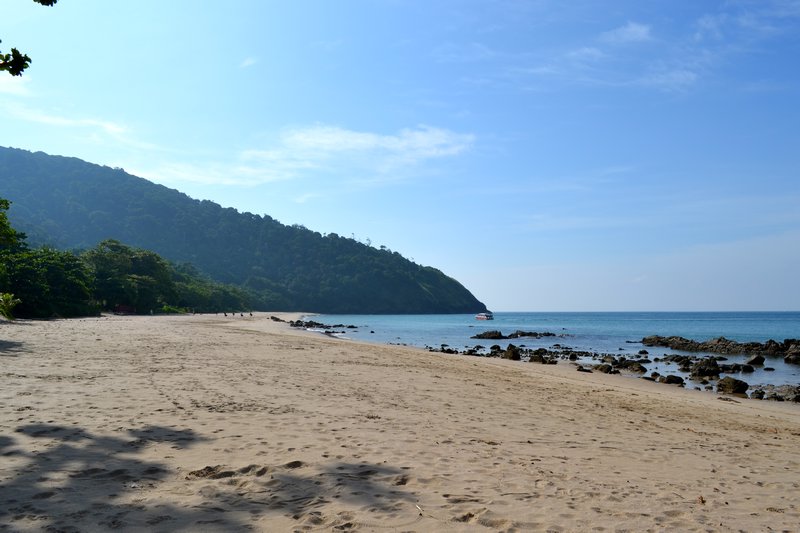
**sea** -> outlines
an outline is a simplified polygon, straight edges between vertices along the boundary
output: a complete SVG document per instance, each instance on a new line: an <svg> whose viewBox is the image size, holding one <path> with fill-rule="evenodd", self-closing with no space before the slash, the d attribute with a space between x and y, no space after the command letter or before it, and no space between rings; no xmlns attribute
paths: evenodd
<svg viewBox="0 0 800 533"><path fill-rule="evenodd" d="M649 335L676 336L701 341L722 337L739 342L765 342L769 340L800 339L800 312L497 312L492 321L480 321L471 315L314 315L306 318L328 325L356 326L353 328L335 328L335 336L368 343L403 345L438 350L445 346L460 351L480 345L487 347L498 343L503 349L510 343L527 348L553 348L556 344L579 351L637 358L640 350L647 350L649 359L682 352L665 348L643 346L640 341ZM732 376L747 382L752 388L767 385L800 385L800 365L785 364L782 358L768 358L763 367L757 367L755 372ZM519 330L554 333L556 337L526 338L501 341L471 339L475 335L489 330L498 330L507 335ZM687 386L700 387L678 370L675 363L654 362L647 365L648 373L675 374L687 379ZM743 363L750 357L746 355L726 355L727 363ZM595 364L599 361L587 359L577 363ZM700 353L695 355L720 356Z"/></svg>

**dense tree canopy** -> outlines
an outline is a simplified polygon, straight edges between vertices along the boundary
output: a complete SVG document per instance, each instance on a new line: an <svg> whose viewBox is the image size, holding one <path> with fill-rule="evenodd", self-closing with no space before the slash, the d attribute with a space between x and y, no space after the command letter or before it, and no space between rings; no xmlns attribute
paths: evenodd
<svg viewBox="0 0 800 533"><path fill-rule="evenodd" d="M0 50L0 72L6 71L13 76L17 76L21 75L23 71L27 69L31 61L30 57L20 52L16 48L12 48L10 52L4 54ZM45 6L52 6L56 4L58 0L32 0L35 2Z"/></svg>
<svg viewBox="0 0 800 533"><path fill-rule="evenodd" d="M94 248L79 255L46 247L29 249L23 235L15 231L8 222L5 212L10 203L0 197L0 234L3 244L0 248L0 314L9 318L13 314L20 317L39 318L84 316L97 314L101 310L135 313L168 312L186 310L205 312L245 310L250 308L247 294L240 289L215 283L202 276L190 265L174 266L153 252L130 247L113 240L103 241Z"/></svg>
<svg viewBox="0 0 800 533"><path fill-rule="evenodd" d="M191 263L210 278L223 283L237 285L250 294L253 308L269 310L295 310L337 313L471 313L484 311L486 307L458 282L434 268L419 265L384 247L377 248L334 234L323 235L300 226L287 226L267 216L244 213L207 201L194 200L181 193L130 175L121 170L94 165L75 159L11 149L0 148L0 189L15 203L11 221L30 236L31 241L64 249L89 248L106 239L114 239L154 252L175 263Z"/></svg>
<svg viewBox="0 0 800 533"><path fill-rule="evenodd" d="M6 199L0 198L0 251L4 250L13 249L19 246L22 241L23 243L25 236L21 233L16 231L11 226L7 216L7 211L10 206L10 202Z"/></svg>
<svg viewBox="0 0 800 533"><path fill-rule="evenodd" d="M32 250L23 250L17 253L7 254L2 258L5 265L6 273L2 291L13 295L21 301L14 309L15 315L23 317L45 318L57 316L64 317L94 315L98 310L93 301L91 287L92 281L90 272L84 263L74 254L49 248L41 248Z"/></svg>

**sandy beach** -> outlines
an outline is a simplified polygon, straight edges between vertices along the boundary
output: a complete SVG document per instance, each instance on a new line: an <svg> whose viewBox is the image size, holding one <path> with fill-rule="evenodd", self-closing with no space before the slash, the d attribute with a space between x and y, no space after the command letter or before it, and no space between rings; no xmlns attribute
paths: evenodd
<svg viewBox="0 0 800 533"><path fill-rule="evenodd" d="M193 316L120 317L0 323L0 531L726 531L800 531L800 405L716 396L626 377L579 373L569 364L551 366L432 353L410 348L361 344L294 330L261 314L251 317Z"/></svg>

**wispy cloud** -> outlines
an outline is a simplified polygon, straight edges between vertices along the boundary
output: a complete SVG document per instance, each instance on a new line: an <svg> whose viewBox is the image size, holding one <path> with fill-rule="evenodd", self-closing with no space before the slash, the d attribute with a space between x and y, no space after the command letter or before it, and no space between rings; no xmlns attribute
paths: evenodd
<svg viewBox="0 0 800 533"><path fill-rule="evenodd" d="M87 134L93 139L100 142L109 141L130 147L145 150L153 150L160 149L157 145L135 139L127 127L116 122L90 117L76 118L32 108L19 104L6 104L2 109L10 116L16 119L70 130Z"/></svg>
<svg viewBox="0 0 800 533"><path fill-rule="evenodd" d="M723 39L725 35L725 30L724 28L728 21L728 15L724 14L705 14L695 21L696 30L693 37L697 41L711 39L715 41L719 41Z"/></svg>
<svg viewBox="0 0 800 533"><path fill-rule="evenodd" d="M17 96L29 96L31 92L28 86L30 82L30 76L21 76L15 77L9 76L4 73L0 78L0 94L5 94Z"/></svg>
<svg viewBox="0 0 800 533"><path fill-rule="evenodd" d="M654 87L666 91L681 91L685 90L696 83L699 77L698 73L692 70L685 68L675 68L671 69L656 69L642 76L637 82L641 85Z"/></svg>
<svg viewBox="0 0 800 533"><path fill-rule="evenodd" d="M90 118L68 118L63 116L21 106L9 106L7 109L11 115L18 119L47 125L74 128L85 128L96 129L110 135L119 135L126 132L126 128L113 122Z"/></svg>
<svg viewBox="0 0 800 533"><path fill-rule="evenodd" d="M577 61L586 62L592 62L601 60L607 57L607 54L595 47L581 47L581 48L567 52L564 57Z"/></svg>
<svg viewBox="0 0 800 533"><path fill-rule="evenodd" d="M298 204L303 204L313 199L318 198L323 195L319 193L306 193L294 198L294 202Z"/></svg>
<svg viewBox="0 0 800 533"><path fill-rule="evenodd" d="M449 130L422 125L415 128L404 129L395 134L383 134L353 130L331 125L316 125L308 127L287 129L266 147L243 150L229 163L221 162L199 165L173 164L142 172L144 176L160 182L189 182L251 186L265 183L312 177L362 183L388 182L407 177L411 168L416 169L427 161L439 158L456 156L469 148L475 141L474 135L457 133ZM312 197L306 197L297 201L305 201Z"/></svg>
<svg viewBox="0 0 800 533"><path fill-rule="evenodd" d="M651 40L651 35L650 26L643 24L629 21L627 24L609 31L605 32L600 36L600 40L607 43L630 43L643 42Z"/></svg>
<svg viewBox="0 0 800 533"><path fill-rule="evenodd" d="M258 63L258 59L254 57L247 57L239 64L239 68L240 68L244 69L252 66Z"/></svg>
<svg viewBox="0 0 800 533"><path fill-rule="evenodd" d="M696 20L696 40L737 41L751 42L774 37L784 34L792 34L797 32L796 24L800 17L800 2L796 0L761 0L756 2L742 1L726 3L720 11L705 14Z"/></svg>
<svg viewBox="0 0 800 533"><path fill-rule="evenodd" d="M432 55L437 62L444 63L468 63L486 60L495 56L495 53L487 46L481 43L472 42L460 44L449 43L441 45L433 50Z"/></svg>
<svg viewBox="0 0 800 533"><path fill-rule="evenodd" d="M688 92L705 80L732 72L731 65L743 60L750 54L796 34L800 20L800 0L731 0L718 3L715 8L690 19L667 21L661 20L659 28L642 21L632 20L602 33L585 36L583 42L566 47L552 47L544 54L519 55L512 65L505 65L503 76L494 76L495 85L506 83L521 90L534 87L539 91L557 89L564 85L615 88L643 88L665 92Z"/></svg>
<svg viewBox="0 0 800 533"><path fill-rule="evenodd" d="M474 142L474 136L461 134L444 129L421 125L414 129L404 129L394 135L385 135L368 132L360 132L333 126L318 125L307 128L288 130L282 137L283 145L292 150L303 152L319 152L327 154L346 152L375 153L381 154L410 163L414 163L424 159L458 154Z"/></svg>

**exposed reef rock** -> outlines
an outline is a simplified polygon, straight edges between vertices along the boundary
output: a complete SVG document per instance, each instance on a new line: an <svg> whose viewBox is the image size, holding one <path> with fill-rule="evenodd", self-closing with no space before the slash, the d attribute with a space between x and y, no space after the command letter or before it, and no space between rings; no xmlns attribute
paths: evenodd
<svg viewBox="0 0 800 533"><path fill-rule="evenodd" d="M535 331L528 332L519 330L507 336L503 335L501 331L495 330L491 330L473 336L470 338L477 339L502 340L524 338L532 338L555 337L556 335L550 332L533 332Z"/></svg>
<svg viewBox="0 0 800 533"><path fill-rule="evenodd" d="M769 340L765 343L752 342L746 343L740 343L721 337L703 342L692 340L677 336L666 337L654 335L643 338L641 342L646 346L653 346L666 347L676 350L691 352L706 352L722 354L744 354L768 357L783 357L786 363L800 364L800 339L786 339L781 343L774 340ZM756 362L747 362L752 365L761 364Z"/></svg>
<svg viewBox="0 0 800 533"><path fill-rule="evenodd" d="M800 403L800 386L788 385L782 385L778 386L772 385L765 385L763 386L759 386L752 391L750 397L754 399L766 400L784 402L782 401Z"/></svg>

